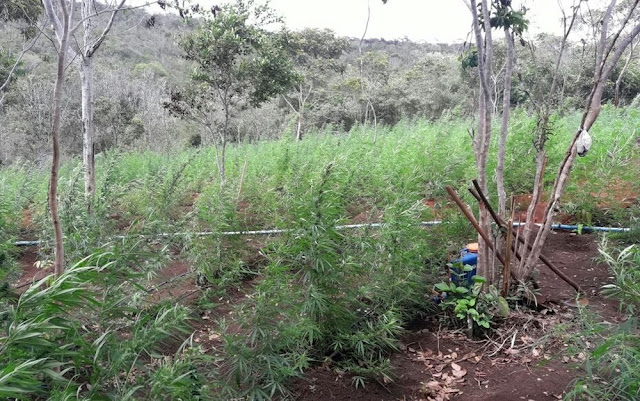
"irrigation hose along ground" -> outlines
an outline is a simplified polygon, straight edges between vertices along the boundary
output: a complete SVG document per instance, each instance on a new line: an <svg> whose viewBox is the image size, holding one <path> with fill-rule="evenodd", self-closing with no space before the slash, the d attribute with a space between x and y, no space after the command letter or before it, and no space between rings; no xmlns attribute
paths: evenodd
<svg viewBox="0 0 640 401"><path fill-rule="evenodd" d="M217 232L184 232L170 233L148 234L138 234L137 237L164 237L187 236L211 236L215 235L228 236L246 236L269 235L274 235L292 232L297 229L270 229L268 230L234 231L215 233ZM582 226L576 225L552 224L552 230L581 231L586 233L593 232L630 232L631 228L616 227ZM353 224L336 226L337 230L364 228L381 228L386 223L364 223L362 224ZM23 240L14 242L14 246L36 246L42 242L38 240ZM420 225L428 227L446 223L440 220L429 221L421 222ZM514 222L512 226L517 227L524 226L525 222ZM113 236L113 239L123 239L127 237L123 235ZM534 225L540 227L539 222Z"/></svg>

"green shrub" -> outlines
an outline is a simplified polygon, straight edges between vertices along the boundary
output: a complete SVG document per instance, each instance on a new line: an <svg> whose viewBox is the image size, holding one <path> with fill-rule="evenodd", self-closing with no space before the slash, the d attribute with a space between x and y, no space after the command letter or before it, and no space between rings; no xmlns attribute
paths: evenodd
<svg viewBox="0 0 640 401"><path fill-rule="evenodd" d="M603 286L603 291L606 295L620 299L623 310L627 316L626 322L617 327L608 330L598 339L597 346L590 354L586 365L587 375L578 379L566 399L577 400L618 400L627 401L636 400L640 398L640 344L638 333L640 329L640 324L636 316L640 303L640 251L635 244L621 250L615 254L609 250L605 239L599 251L615 277L615 283Z"/></svg>

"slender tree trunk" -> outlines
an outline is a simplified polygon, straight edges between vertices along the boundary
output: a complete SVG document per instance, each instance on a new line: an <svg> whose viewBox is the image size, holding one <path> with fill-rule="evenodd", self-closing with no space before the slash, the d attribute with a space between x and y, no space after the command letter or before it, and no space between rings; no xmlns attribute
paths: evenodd
<svg viewBox="0 0 640 401"><path fill-rule="evenodd" d="M306 99L304 95L303 86L301 82L298 91L298 108L297 113L298 119L296 136L296 140L301 141L302 139L302 123L305 104Z"/></svg>
<svg viewBox="0 0 640 401"><path fill-rule="evenodd" d="M219 171L221 180L220 184L222 189L226 184L226 150L228 130L230 115L229 109L229 105L225 101L223 104L225 116L223 130L221 134L221 153L219 167Z"/></svg>
<svg viewBox="0 0 640 401"><path fill-rule="evenodd" d="M58 190L57 192L60 161L60 154L59 137L61 122L61 107L63 91L66 57L69 46L68 40L69 36L69 25L73 15L73 4L66 10L66 1L61 0L61 7L64 15L61 33L60 32L59 43L56 79L52 111L52 126L51 130L52 148L52 162L48 197L50 211L53 223L55 244L54 275L57 277L61 275L65 268L64 263L64 243L62 225L60 219L59 213Z"/></svg>
<svg viewBox="0 0 640 401"><path fill-rule="evenodd" d="M86 57L79 61L79 66L81 81L81 95L82 115L83 137L83 158L84 180L84 190L85 196L89 204L95 193L95 178L94 145L95 132L94 115L94 82L93 57Z"/></svg>
<svg viewBox="0 0 640 401"><path fill-rule="evenodd" d="M303 140L302 139L302 125L304 109L304 103L302 103L298 112L298 119L297 128L296 139L299 141Z"/></svg>
<svg viewBox="0 0 640 401"><path fill-rule="evenodd" d="M221 187L224 187L226 184L226 146L227 142L226 138L226 134L223 134L222 139L221 149L220 166Z"/></svg>
<svg viewBox="0 0 640 401"><path fill-rule="evenodd" d="M534 187L531 200L527 209L526 220L522 236L524 242L521 248L521 254L524 256L528 255L528 247L530 243L531 237L534 231L535 223L534 219L536 210L542 196L544 175L546 162L546 152L543 148L539 148L536 154L536 172L534 182ZM522 258L516 270L516 275L521 278L525 278L527 274L526 265L526 257Z"/></svg>
<svg viewBox="0 0 640 401"><path fill-rule="evenodd" d="M83 46L80 50L78 65L82 88L81 95L83 135L83 158L84 180L84 190L89 209L96 189L95 176L94 144L95 138L94 107L94 77L93 56L105 39L114 23L116 14L122 9L126 0L121 0L111 13L110 17L103 31L98 37L94 37L95 2L90 0L81 0L81 13L83 32Z"/></svg>
<svg viewBox="0 0 640 401"><path fill-rule="evenodd" d="M478 182L482 191L487 195L487 164L491 138L491 128L493 112L491 91L489 87L493 68L493 47L489 14L490 8L488 0L483 0L481 9L484 25L484 35L483 39L476 0L471 0L469 6L473 19L473 25L478 53L478 73L481 87L479 107L478 131L474 138L474 150L477 168ZM477 273L486 277L491 265L492 252L479 234L478 239L479 244ZM491 223L488 210L481 204L478 222L480 226L485 232L490 233Z"/></svg>
<svg viewBox="0 0 640 401"><path fill-rule="evenodd" d="M514 39L508 28L505 28L504 31L507 44L507 60L505 72L503 96L503 103L501 133L499 143L499 149L496 176L498 195L498 214L504 217L506 210L506 199L507 197L504 182L504 172L506 145L506 141L508 134L508 130L510 118L511 90L513 68L515 60Z"/></svg>

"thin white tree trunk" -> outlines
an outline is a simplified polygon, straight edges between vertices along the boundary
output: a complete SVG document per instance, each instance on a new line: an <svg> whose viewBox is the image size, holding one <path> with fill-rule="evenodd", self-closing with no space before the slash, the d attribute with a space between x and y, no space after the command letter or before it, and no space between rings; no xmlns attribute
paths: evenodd
<svg viewBox="0 0 640 401"><path fill-rule="evenodd" d="M306 98L303 95L302 84L300 84L298 102L299 100L297 115L298 113L298 119L296 136L296 140L301 141L302 139L302 124Z"/></svg>
<svg viewBox="0 0 640 401"><path fill-rule="evenodd" d="M95 193L95 168L94 141L95 135L94 112L94 82L93 57L87 57L79 61L79 66L81 81L81 95L82 115L83 137L83 158L84 180L84 190L85 196L89 202Z"/></svg>
<svg viewBox="0 0 640 401"><path fill-rule="evenodd" d="M83 159L84 181L84 190L89 210L96 188L94 143L95 139L94 106L94 75L93 56L106 38L114 22L116 14L123 8L126 0L121 0L110 12L110 17L100 36L94 39L94 19L98 16L95 7L95 2L91 0L82 0L81 7L81 22L83 29L83 45L80 51L80 57L77 62L81 81L81 95L83 138Z"/></svg>
<svg viewBox="0 0 640 401"><path fill-rule="evenodd" d="M302 113L299 113L298 116L297 130L296 135L296 139L297 141L301 141L302 139Z"/></svg>
<svg viewBox="0 0 640 401"><path fill-rule="evenodd" d="M504 171L506 147L506 143L510 118L511 90L513 68L515 61L514 39L508 28L505 28L504 31L507 44L507 60L505 72L503 95L503 103L501 133L499 143L499 147L496 176L498 195L498 214L504 217L506 210L506 199L507 197L504 182Z"/></svg>

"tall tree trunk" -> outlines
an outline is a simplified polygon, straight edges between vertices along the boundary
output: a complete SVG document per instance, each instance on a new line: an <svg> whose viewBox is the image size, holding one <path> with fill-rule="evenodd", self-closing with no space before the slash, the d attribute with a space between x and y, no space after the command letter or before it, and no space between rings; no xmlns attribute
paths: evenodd
<svg viewBox="0 0 640 401"><path fill-rule="evenodd" d="M84 192L89 205L95 193L95 182L94 139L95 135L94 112L94 82L93 57L86 57L79 61L79 66L81 81L81 95L82 115L83 137L83 158L84 180Z"/></svg>
<svg viewBox="0 0 640 401"><path fill-rule="evenodd" d="M498 195L498 214L505 217L506 207L506 200L507 196L504 184L504 170L506 147L506 141L508 134L508 130L510 118L511 90L513 68L515 60L514 40L513 36L506 26L504 30L507 46L507 60L505 72L503 96L503 103L501 133L499 143L499 149L496 176Z"/></svg>
<svg viewBox="0 0 640 401"><path fill-rule="evenodd" d="M301 103L298 113L298 119L296 136L296 140L301 141L303 136L302 133L302 127L304 108L304 103Z"/></svg>
<svg viewBox="0 0 640 401"><path fill-rule="evenodd" d="M117 6L113 8L109 19L101 34L96 38L94 34L94 18L96 17L95 2L90 0L81 0L81 13L83 32L83 46L80 50L78 65L82 89L81 94L83 137L83 158L84 180L84 190L89 209L96 189L95 176L94 144L95 138L94 107L94 77L93 56L105 39L113 25L116 15L123 7L126 0L120 0Z"/></svg>
<svg viewBox="0 0 640 401"><path fill-rule="evenodd" d="M474 138L474 150L479 184L482 191L487 195L487 164L491 137L492 111L492 99L489 87L493 66L493 53L491 29L489 16L490 6L488 0L482 0L481 7L485 35L483 40L476 0L471 0L469 6L473 19L473 26L478 54L478 73L480 80L481 88L479 104L479 110L478 131ZM479 234L478 239L479 244L477 273L486 277L491 265L492 252ZM481 204L478 223L485 232L490 233L491 223L488 210Z"/></svg>
<svg viewBox="0 0 640 401"><path fill-rule="evenodd" d="M223 134L221 147L220 168L220 176L221 180L220 184L223 188L226 184L226 144L227 146L226 134Z"/></svg>
<svg viewBox="0 0 640 401"><path fill-rule="evenodd" d="M56 277L61 275L65 268L64 263L64 243L62 225L60 219L59 213L58 190L57 192L59 174L60 160L60 154L59 137L61 122L61 107L63 91L66 57L69 47L69 26L73 16L73 2L67 11L67 5L65 0L60 0L60 4L64 15L62 26L58 39L59 43L57 66L57 71L52 111L52 126L51 130L52 148L52 160L48 199L53 224L55 245L54 274Z"/></svg>
<svg viewBox="0 0 640 401"><path fill-rule="evenodd" d="M223 106L225 115L223 130L221 134L221 153L219 165L219 171L221 180L220 184L222 189L226 184L226 151L228 132L229 123L230 117L230 107L227 102L223 102Z"/></svg>
<svg viewBox="0 0 640 401"><path fill-rule="evenodd" d="M298 109L297 111L298 119L296 137L297 140L300 141L302 140L302 123L305 104L306 98L303 91L303 85L301 84L299 85L298 102Z"/></svg>
<svg viewBox="0 0 640 401"><path fill-rule="evenodd" d="M81 15L84 32L83 39L83 49L81 49L81 56L78 61L79 72L81 80L81 96L82 116L83 138L83 159L84 181L84 192L88 209L90 209L93 196L95 192L94 136L95 129L93 108L94 102L94 97L93 84L94 76L92 52L90 48L93 32L93 22L91 17L93 10L93 1L83 0L81 4Z"/></svg>

